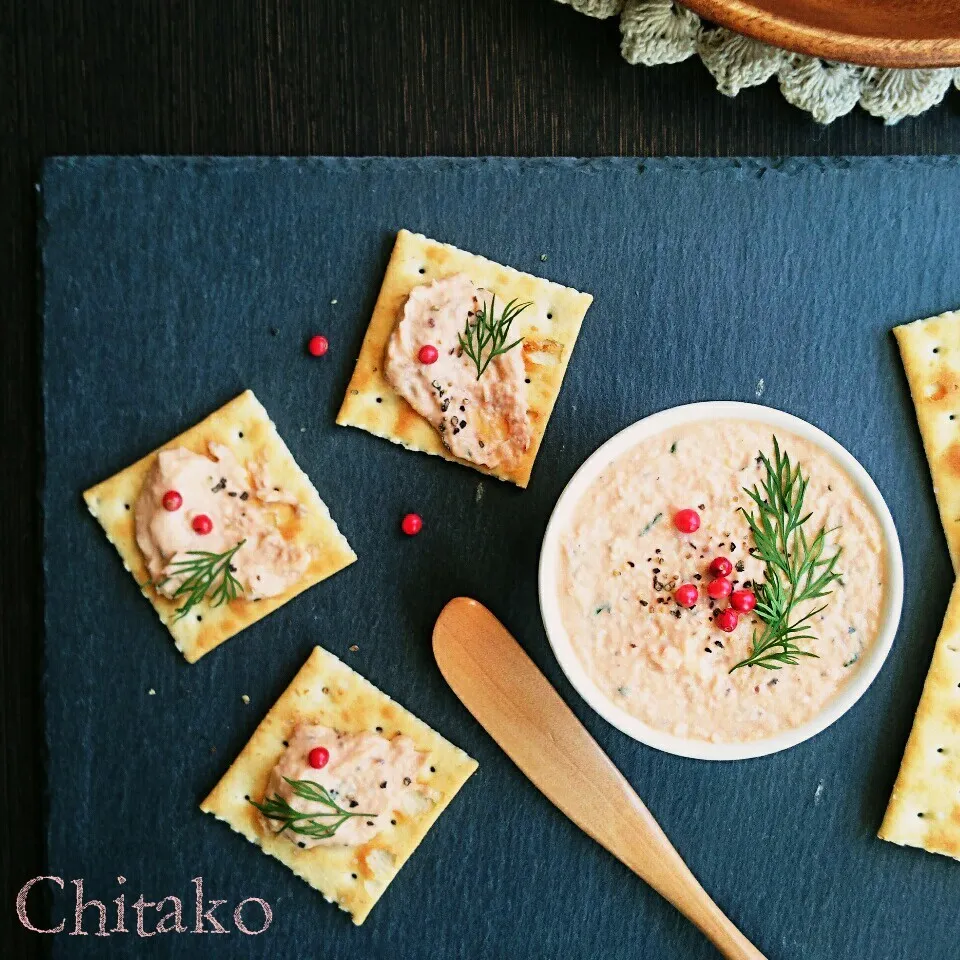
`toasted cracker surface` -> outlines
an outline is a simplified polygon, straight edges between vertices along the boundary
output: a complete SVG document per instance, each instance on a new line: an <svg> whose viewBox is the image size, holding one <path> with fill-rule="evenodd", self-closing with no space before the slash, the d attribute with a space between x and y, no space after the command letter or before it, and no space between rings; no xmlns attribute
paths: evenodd
<svg viewBox="0 0 960 960"><path fill-rule="evenodd" d="M368 330L336 422L357 427L411 449L440 456L526 487L586 311L592 302L592 296L516 270L403 229L397 238ZM415 286L460 273L465 273L477 285L493 292L502 304L514 299L534 304L517 317L513 331L525 339L521 346L527 378L528 415L534 437L524 457L508 468L488 469L455 457L442 442L436 429L393 390L383 374L385 347L398 321L401 307Z"/></svg>
<svg viewBox="0 0 960 960"><path fill-rule="evenodd" d="M229 770L201 804L201 809L212 814L283 863L325 897L352 915L355 924L361 924L382 894L448 804L477 767L477 763L334 656L317 646L289 686L266 716ZM418 749L430 754L420 781L431 798L415 816L398 812L372 840L359 846L320 846L302 850L285 837L264 831L257 811L246 798L262 800L271 772L284 751L284 744L300 721L321 724L344 732L381 731L386 738L402 733L412 738Z"/></svg>
<svg viewBox="0 0 960 960"><path fill-rule="evenodd" d="M960 311L954 311L894 328L911 391L943 526L955 572L960 573Z"/></svg>
<svg viewBox="0 0 960 960"><path fill-rule="evenodd" d="M953 590L898 776L879 835L883 839L960 859L960 582Z"/></svg>
<svg viewBox="0 0 960 960"><path fill-rule="evenodd" d="M84 500L138 584L147 584L150 576L135 537L134 506L149 472L161 450L183 446L196 453L207 455L211 440L229 447L242 463L260 461L268 464L272 480L296 497L304 509L300 511L284 506L283 533L310 550L311 559L305 575L282 594L252 602L241 597L217 608L202 603L178 621L174 616L183 601L167 599L150 586L141 588L175 639L176 648L192 663L246 627L264 617L307 588L325 579L357 559L307 475L299 468L267 413L249 389L190 429L111 478L83 492Z"/></svg>

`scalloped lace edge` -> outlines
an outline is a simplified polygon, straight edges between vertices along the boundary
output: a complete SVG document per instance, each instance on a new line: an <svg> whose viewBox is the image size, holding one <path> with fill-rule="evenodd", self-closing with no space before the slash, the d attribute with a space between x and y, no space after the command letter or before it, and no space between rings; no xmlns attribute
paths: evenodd
<svg viewBox="0 0 960 960"><path fill-rule="evenodd" d="M630 64L650 66L679 62L697 54L724 95L731 96L776 77L785 100L827 125L858 106L890 125L922 113L943 100L951 85L960 90L960 68L930 69L886 69L830 62L776 48L720 27L705 24L700 17L674 0L555 0L595 18L620 17L621 53Z"/></svg>

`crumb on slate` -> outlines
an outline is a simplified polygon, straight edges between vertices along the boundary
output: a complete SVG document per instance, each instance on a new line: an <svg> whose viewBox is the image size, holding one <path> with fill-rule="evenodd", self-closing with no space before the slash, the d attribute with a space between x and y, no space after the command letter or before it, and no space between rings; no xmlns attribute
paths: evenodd
<svg viewBox="0 0 960 960"><path fill-rule="evenodd" d="M250 699L249 695L245 694L244 694L240 697L244 704L248 704L250 703Z"/></svg>
<svg viewBox="0 0 960 960"><path fill-rule="evenodd" d="M352 652L356 652L359 650L359 646L355 644L354 644L349 647L349 651Z"/></svg>

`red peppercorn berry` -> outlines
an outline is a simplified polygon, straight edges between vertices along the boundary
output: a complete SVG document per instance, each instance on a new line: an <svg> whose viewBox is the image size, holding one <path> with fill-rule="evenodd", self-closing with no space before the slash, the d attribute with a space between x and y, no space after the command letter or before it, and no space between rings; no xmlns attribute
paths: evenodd
<svg viewBox="0 0 960 960"><path fill-rule="evenodd" d="M711 575L715 577L727 577L732 571L733 567L729 559L723 556L717 556L711 563L708 568Z"/></svg>
<svg viewBox="0 0 960 960"><path fill-rule="evenodd" d="M315 769L321 769L328 763L330 754L328 749L322 746L318 746L310 750L308 757L308 761L310 766Z"/></svg>
<svg viewBox="0 0 960 960"><path fill-rule="evenodd" d="M719 577L711 581L707 588L708 596L715 600L721 600L731 595L733 589L731 581L725 577Z"/></svg>
<svg viewBox="0 0 960 960"><path fill-rule="evenodd" d="M699 595L697 587L694 584L686 583L679 586L674 593L674 598L679 605L684 607L691 608L695 605L698 599Z"/></svg>
<svg viewBox="0 0 960 960"><path fill-rule="evenodd" d="M191 525L194 532L200 535L205 535L210 533L213 528L213 523L210 517L204 514L199 514L193 518Z"/></svg>
<svg viewBox="0 0 960 960"><path fill-rule="evenodd" d="M169 490L162 496L162 506L168 511L173 512L178 510L182 505L183 499L180 493L175 490Z"/></svg>
<svg viewBox="0 0 960 960"><path fill-rule="evenodd" d="M730 597L730 605L733 609L742 613L748 613L756 607L756 596L752 591L745 589L741 589L733 592Z"/></svg>
<svg viewBox="0 0 960 960"><path fill-rule="evenodd" d="M434 363L437 361L439 354L437 348L430 344L428 344L421 347L418 353L419 362L425 365L429 365Z"/></svg>
<svg viewBox="0 0 960 960"><path fill-rule="evenodd" d="M675 514L674 521L674 525L680 532L687 533L693 533L697 531L700 525L700 519L699 515L695 510L689 509L682 509Z"/></svg>
<svg viewBox="0 0 960 960"><path fill-rule="evenodd" d="M327 338L321 335L314 335L308 342L307 347L308 351L312 356L317 357L323 356L328 350L329 344Z"/></svg>
<svg viewBox="0 0 960 960"><path fill-rule="evenodd" d="M402 518L401 527L403 533L409 536L413 536L417 534L422 530L423 524L422 518L417 513L408 513Z"/></svg>
<svg viewBox="0 0 960 960"><path fill-rule="evenodd" d="M729 608L722 611L716 619L717 626L722 630L729 633L736 629L739 621L739 616L735 610Z"/></svg>

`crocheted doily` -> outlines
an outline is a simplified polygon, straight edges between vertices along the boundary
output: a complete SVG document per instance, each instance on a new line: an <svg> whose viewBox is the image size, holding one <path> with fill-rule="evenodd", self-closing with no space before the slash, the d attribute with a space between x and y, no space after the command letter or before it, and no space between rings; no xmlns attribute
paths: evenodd
<svg viewBox="0 0 960 960"><path fill-rule="evenodd" d="M733 97L743 89L763 83L776 75L783 95L789 103L810 113L817 122L827 124L852 110L857 104L889 125L919 114L941 101L952 84L960 91L960 69L885 69L830 62L776 48L728 30L702 22L697 15L673 0L556 0L586 14L600 19L620 15L621 53L629 63L650 66L680 62L696 53L713 76L720 92Z"/></svg>

